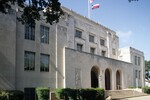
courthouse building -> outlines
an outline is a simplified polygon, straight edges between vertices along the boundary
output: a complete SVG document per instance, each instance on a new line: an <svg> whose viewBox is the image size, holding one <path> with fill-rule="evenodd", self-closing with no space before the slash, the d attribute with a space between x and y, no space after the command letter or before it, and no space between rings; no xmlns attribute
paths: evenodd
<svg viewBox="0 0 150 100"><path fill-rule="evenodd" d="M132 47L128 47L120 49L119 46L119 38L116 34L116 32L77 13L73 11L63 7L65 14L60 19L59 23L52 25L46 24L43 17L41 21L36 22L35 28L32 28L27 24L24 25L17 21L16 17L20 15L20 13L14 10L10 10L8 14L4 14L0 13L0 89L13 90L21 90L25 92L33 91L37 87L64 88L85 88L96 87L103 88L107 90L112 90L125 89L132 86L144 86L144 53Z"/></svg>

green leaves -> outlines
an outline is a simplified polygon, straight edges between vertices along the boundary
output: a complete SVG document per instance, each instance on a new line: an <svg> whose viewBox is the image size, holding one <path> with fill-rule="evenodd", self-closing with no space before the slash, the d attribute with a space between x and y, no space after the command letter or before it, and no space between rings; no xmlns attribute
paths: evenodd
<svg viewBox="0 0 150 100"><path fill-rule="evenodd" d="M105 96L104 91L104 89L98 88L93 88L79 89L75 89L66 88L62 89L56 89L56 94L55 92L57 99L61 100L59 99L72 100L104 100L104 94Z"/></svg>
<svg viewBox="0 0 150 100"><path fill-rule="evenodd" d="M144 91L144 93L150 94L150 87L145 86L143 89Z"/></svg>
<svg viewBox="0 0 150 100"><path fill-rule="evenodd" d="M43 87L38 87L37 89L36 87L36 91L38 98L38 100L48 100L49 98L49 92L50 92L49 88Z"/></svg>
<svg viewBox="0 0 150 100"><path fill-rule="evenodd" d="M23 100L24 94L22 91L14 90L1 90L0 93L0 100Z"/></svg>
<svg viewBox="0 0 150 100"><path fill-rule="evenodd" d="M145 78L148 80L150 80L150 61L145 61Z"/></svg>
<svg viewBox="0 0 150 100"><path fill-rule="evenodd" d="M23 15L22 13L21 17L16 18L21 22L23 23L21 24L27 23L32 27L36 26L35 25L35 20L40 20L40 16L41 16L39 13L39 12L35 6L27 6L29 7L25 7L24 10Z"/></svg>
<svg viewBox="0 0 150 100"><path fill-rule="evenodd" d="M63 16L63 11L62 11L60 2L57 0L1 0L0 3L0 12L7 14L8 11L15 2L17 2L18 6L22 9L23 9L23 12L21 16L17 18L22 24L27 23L33 27L35 26L35 21L38 20L36 21L43 19L42 17L45 17L45 22L51 24L59 22L59 18L62 14ZM41 13L42 12L44 13Z"/></svg>

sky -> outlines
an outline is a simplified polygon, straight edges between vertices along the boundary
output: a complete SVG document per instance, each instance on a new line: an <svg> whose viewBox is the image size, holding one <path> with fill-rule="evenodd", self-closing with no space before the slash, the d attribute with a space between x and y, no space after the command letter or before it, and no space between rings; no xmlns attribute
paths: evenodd
<svg viewBox="0 0 150 100"><path fill-rule="evenodd" d="M90 19L115 31L116 33L119 37L119 47L121 48L130 46L144 52L145 60L150 60L150 16L150 0L141 0L129 2L128 0L93 0L95 1L91 4L89 5L91 6L98 3L100 4L100 8L92 10L91 8L91 17ZM88 17L88 0L59 0L62 6L66 7L84 16Z"/></svg>

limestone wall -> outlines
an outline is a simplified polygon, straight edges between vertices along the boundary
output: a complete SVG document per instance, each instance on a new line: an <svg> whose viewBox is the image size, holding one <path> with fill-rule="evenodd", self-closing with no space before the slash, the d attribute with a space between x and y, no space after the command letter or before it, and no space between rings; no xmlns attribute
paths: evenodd
<svg viewBox="0 0 150 100"><path fill-rule="evenodd" d="M134 85L133 82L133 65L130 63L128 63L112 59L103 57L97 55L93 55L89 53L83 52L79 52L75 50L66 48L65 50L65 54L66 58L65 59L66 63L65 61L66 82L66 86L68 87L75 88L79 86L76 86L76 81L75 79L76 75L75 73L78 68L80 74L80 76L79 74L81 80L79 84L80 84L81 88L87 88L91 87L91 70L93 66L96 66L100 71L99 75L100 77L99 83L99 87L104 88L105 88L105 70L108 68L110 70L111 74L111 89L116 89L116 72L118 69L121 73L121 79L122 89L127 88Z"/></svg>
<svg viewBox="0 0 150 100"><path fill-rule="evenodd" d="M15 89L15 77L16 61L16 12L12 10L11 10L6 14L0 13L0 89Z"/></svg>

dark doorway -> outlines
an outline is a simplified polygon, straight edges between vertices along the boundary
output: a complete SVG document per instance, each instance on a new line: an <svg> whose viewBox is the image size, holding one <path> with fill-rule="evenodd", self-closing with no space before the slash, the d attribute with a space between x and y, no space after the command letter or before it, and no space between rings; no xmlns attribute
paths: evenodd
<svg viewBox="0 0 150 100"><path fill-rule="evenodd" d="M98 87L98 72L97 68L93 67L91 70L91 87L96 88Z"/></svg>
<svg viewBox="0 0 150 100"><path fill-rule="evenodd" d="M109 69L106 69L105 74L105 89L107 90L111 90L111 84L110 73Z"/></svg>
<svg viewBox="0 0 150 100"><path fill-rule="evenodd" d="M119 90L121 89L121 76L119 71L117 71L116 74L116 89Z"/></svg>
<svg viewBox="0 0 150 100"><path fill-rule="evenodd" d="M35 89L36 88L24 88L24 96L25 100L37 100Z"/></svg>

